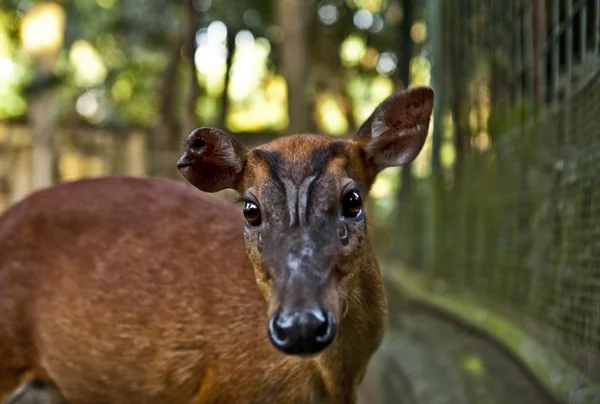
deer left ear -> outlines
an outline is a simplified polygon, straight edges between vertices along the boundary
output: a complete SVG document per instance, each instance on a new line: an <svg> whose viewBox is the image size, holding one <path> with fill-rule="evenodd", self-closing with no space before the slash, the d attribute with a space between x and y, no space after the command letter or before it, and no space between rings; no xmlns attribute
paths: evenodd
<svg viewBox="0 0 600 404"><path fill-rule="evenodd" d="M235 189L241 176L246 159L247 149L224 132L218 129L210 127L202 127L191 132L186 139L183 152L178 161L177 166L182 175L193 185L204 192L215 192L229 188Z"/></svg>
<svg viewBox="0 0 600 404"><path fill-rule="evenodd" d="M409 163L415 159L424 145L427 135L434 102L434 91L428 87L416 87L408 90L396 93L383 101L359 129L356 139L362 143L369 161L373 165L376 172L392 166L398 166Z"/></svg>

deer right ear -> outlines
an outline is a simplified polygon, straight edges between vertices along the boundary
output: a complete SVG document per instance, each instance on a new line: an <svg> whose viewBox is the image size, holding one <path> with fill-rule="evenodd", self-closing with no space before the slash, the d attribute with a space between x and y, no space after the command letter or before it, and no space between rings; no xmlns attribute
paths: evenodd
<svg viewBox="0 0 600 404"><path fill-rule="evenodd" d="M208 127L202 127L191 132L185 141L183 153L177 163L177 167L186 180L199 189L206 192L216 192L228 188L235 189L245 164L247 152L246 148L219 129Z"/></svg>
<svg viewBox="0 0 600 404"><path fill-rule="evenodd" d="M425 142L427 135L434 102L434 91L428 87L417 87L394 94L381 103L360 128L358 132L357 139L363 146L370 163L377 172L392 166L399 166L411 162L420 152Z"/></svg>

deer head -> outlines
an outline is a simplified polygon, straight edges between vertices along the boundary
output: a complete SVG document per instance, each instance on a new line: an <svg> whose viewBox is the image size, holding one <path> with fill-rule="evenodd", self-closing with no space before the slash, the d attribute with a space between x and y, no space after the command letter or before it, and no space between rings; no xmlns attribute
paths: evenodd
<svg viewBox="0 0 600 404"><path fill-rule="evenodd" d="M368 237L363 203L378 173L385 168L409 163L418 155L426 139L433 106L434 93L430 88L420 87L394 94L384 101L363 124L355 136L344 139L308 134L283 137L253 149L247 149L219 129L205 127L194 130L186 139L184 151L177 164L182 175L201 191L213 192L228 188L234 189L240 194L246 223L243 231L247 256L253 265L257 284L268 305L268 334L275 347L288 354L317 354L326 348L334 338L345 313L352 309L348 304L357 274L375 264Z"/></svg>

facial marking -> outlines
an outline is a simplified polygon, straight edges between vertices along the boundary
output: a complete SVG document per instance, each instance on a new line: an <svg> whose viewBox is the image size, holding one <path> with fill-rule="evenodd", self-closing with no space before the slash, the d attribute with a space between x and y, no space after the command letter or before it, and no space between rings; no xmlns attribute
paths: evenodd
<svg viewBox="0 0 600 404"><path fill-rule="evenodd" d="M300 225L306 225L308 222L308 213L311 187L315 181L317 177L316 175L312 175L307 178L301 185L299 191L299 201L298 205L300 214Z"/></svg>
<svg viewBox="0 0 600 404"><path fill-rule="evenodd" d="M289 225L290 227L298 225L298 189L289 179L285 179L282 181L285 189L287 205L289 216Z"/></svg>
<svg viewBox="0 0 600 404"><path fill-rule="evenodd" d="M255 154L261 158L263 162L267 164L270 173L269 178L272 179L282 190L286 189L282 179L282 175L284 167L284 159L283 155L279 152L274 150L266 150L256 149Z"/></svg>
<svg viewBox="0 0 600 404"><path fill-rule="evenodd" d="M299 251L292 250L288 255L286 262L290 273L290 279L301 275L301 264L313 255L314 249L313 241L308 234L304 233L301 240L299 240L301 247Z"/></svg>
<svg viewBox="0 0 600 404"><path fill-rule="evenodd" d="M280 221L287 224L290 228L296 226L304 226L308 224L311 211L315 206L322 207L323 202L329 205L327 199L332 197L335 192L319 195L315 198L314 189L323 175L332 167L337 173L347 158L346 142L341 141L328 142L316 145L312 150L298 150L292 144L287 148L270 149L266 150L255 149L256 156L266 164L269 172L267 179L263 184L261 193L271 201L267 203L272 206L274 200L285 200L284 205L274 209ZM327 178L328 185L333 185L332 178ZM330 165L335 161L335 166Z"/></svg>

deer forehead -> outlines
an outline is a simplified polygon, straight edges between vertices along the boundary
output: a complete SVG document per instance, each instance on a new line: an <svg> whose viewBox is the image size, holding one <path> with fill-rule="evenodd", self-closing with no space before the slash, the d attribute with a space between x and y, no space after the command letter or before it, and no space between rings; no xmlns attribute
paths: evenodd
<svg viewBox="0 0 600 404"><path fill-rule="evenodd" d="M273 183L281 189L300 193L308 191L315 181L319 180L325 174L332 175L339 177L348 171L354 153L353 146L350 142L316 135L297 135L278 139L250 151L248 159L248 171L244 189L252 188L256 194L268 183Z"/></svg>

